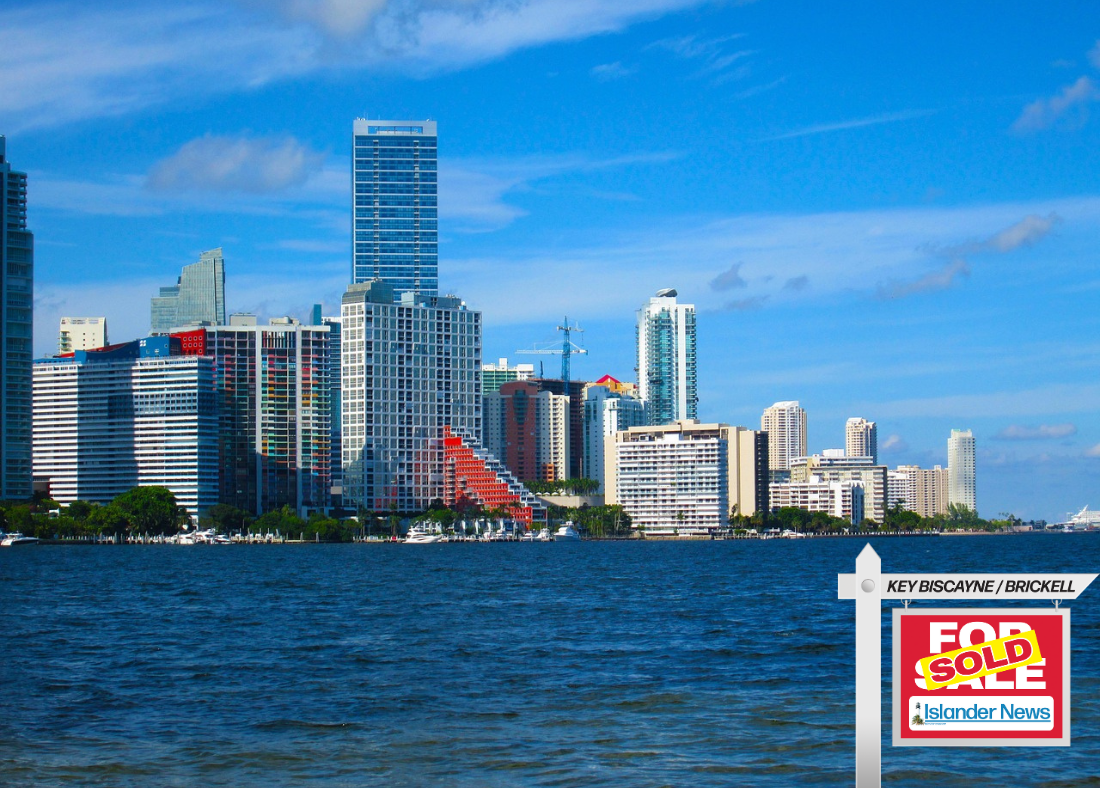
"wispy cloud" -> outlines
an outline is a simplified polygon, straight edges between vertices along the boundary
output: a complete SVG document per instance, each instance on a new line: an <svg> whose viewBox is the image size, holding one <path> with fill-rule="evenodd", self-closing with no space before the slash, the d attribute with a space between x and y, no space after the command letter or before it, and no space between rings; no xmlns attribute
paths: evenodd
<svg viewBox="0 0 1100 788"><path fill-rule="evenodd" d="M1077 425L1070 423L1060 424L1043 424L1036 426L1013 424L1002 428L994 437L999 440L1030 440L1059 439L1071 436L1077 433Z"/></svg>
<svg viewBox="0 0 1100 788"><path fill-rule="evenodd" d="M208 135L188 142L173 155L159 162L151 169L147 181L148 187L157 191L188 190L222 192L243 192L261 194L280 191L303 184L313 174L321 169L326 156L301 144L294 137L274 138L229 137Z"/></svg>
<svg viewBox="0 0 1100 788"><path fill-rule="evenodd" d="M788 77L784 76L769 82L751 87L741 91L734 95L739 99L747 99L757 95L771 90L786 82Z"/></svg>
<svg viewBox="0 0 1100 788"><path fill-rule="evenodd" d="M891 434L883 441L879 447L880 451L885 454L901 454L909 450L909 444L898 434Z"/></svg>
<svg viewBox="0 0 1100 788"><path fill-rule="evenodd" d="M902 281L892 280L879 286L878 297L885 299L894 299L916 294L945 290L953 286L959 279L969 276L972 271L966 258L972 255L990 252L1004 254L1023 247L1031 246L1048 234L1062 220L1056 213L1045 216L1031 214L983 240L930 249L935 256L946 259L942 266L915 279Z"/></svg>
<svg viewBox="0 0 1100 788"><path fill-rule="evenodd" d="M1086 450L1085 455L1091 458L1096 458L1100 457L1100 443L1098 443Z"/></svg>
<svg viewBox="0 0 1100 788"><path fill-rule="evenodd" d="M624 66L621 61L615 61L610 63L602 64L595 66L590 70L590 74L598 80L603 81L610 81L624 78L637 72L637 68Z"/></svg>
<svg viewBox="0 0 1100 788"><path fill-rule="evenodd" d="M899 122L927 116L933 114L938 110L908 110L836 122L812 125L764 138L765 141L781 140L827 133L884 124Z"/></svg>
<svg viewBox="0 0 1100 788"><path fill-rule="evenodd" d="M711 290L721 292L737 288L743 288L747 286L747 282L740 276L741 263L734 263L730 268L720 274L710 281L710 286Z"/></svg>
<svg viewBox="0 0 1100 788"><path fill-rule="evenodd" d="M1074 127L1084 124L1088 117L1088 105L1100 100L1100 90L1088 76L1081 76L1078 80L1062 89L1058 94L1049 98L1039 99L1027 105L1011 127L1014 132L1024 134L1040 131L1061 123Z"/></svg>
<svg viewBox="0 0 1100 788"><path fill-rule="evenodd" d="M807 289L809 285L809 277L804 275L803 275L787 279L783 286L783 290L788 292L797 293L801 292Z"/></svg>
<svg viewBox="0 0 1100 788"><path fill-rule="evenodd" d="M723 36L708 38L697 35L691 35L661 39L650 44L645 48L649 50L657 49L667 51L682 59L700 61L701 65L691 77L695 78L708 78L716 85L746 77L752 70L742 62L755 54L756 50L742 49L733 51L727 46L730 42L743 38L745 34L731 34Z"/></svg>
<svg viewBox="0 0 1100 788"><path fill-rule="evenodd" d="M0 124L10 132L138 111L170 102L251 89L288 77L335 70L395 70L418 76L459 69L503 57L516 50L621 30L634 23L700 4L705 0L514 0L243 0L236 4L203 0L182 5L140 3L123 0L117 3L29 3L0 12Z"/></svg>

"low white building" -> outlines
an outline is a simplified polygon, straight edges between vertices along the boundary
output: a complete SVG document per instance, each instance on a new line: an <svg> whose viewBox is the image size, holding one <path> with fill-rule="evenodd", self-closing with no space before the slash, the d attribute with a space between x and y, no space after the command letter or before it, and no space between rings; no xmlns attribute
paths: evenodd
<svg viewBox="0 0 1100 788"><path fill-rule="evenodd" d="M887 467L876 464L874 458L867 456L847 456L844 450L828 449L820 454L797 458L792 461L789 481L799 483L809 482L812 477L816 476L827 482L840 481L861 482L864 492L864 516L879 524L885 520L887 488Z"/></svg>
<svg viewBox="0 0 1100 788"><path fill-rule="evenodd" d="M733 509L744 516L768 510L767 436L763 433L725 424L701 424L694 420L681 420L669 425L630 428L605 437L604 489L606 504L621 504L632 519L633 525L647 536L688 536L709 534L727 525Z"/></svg>
<svg viewBox="0 0 1100 788"><path fill-rule="evenodd" d="M137 486L166 486L193 518L217 502L218 484L217 416L215 412L212 359L201 356L170 355L170 337L151 337L108 351L76 351L73 357L36 360L33 372L33 465L35 477L49 479L51 497L64 505L77 500L104 503Z"/></svg>
<svg viewBox="0 0 1100 788"><path fill-rule="evenodd" d="M864 491L862 481L852 480L826 481L815 475L807 481L801 482L773 483L769 488L769 499L773 511L780 508L791 507L813 512L824 512L832 516L845 519L854 524L860 523L864 515Z"/></svg>

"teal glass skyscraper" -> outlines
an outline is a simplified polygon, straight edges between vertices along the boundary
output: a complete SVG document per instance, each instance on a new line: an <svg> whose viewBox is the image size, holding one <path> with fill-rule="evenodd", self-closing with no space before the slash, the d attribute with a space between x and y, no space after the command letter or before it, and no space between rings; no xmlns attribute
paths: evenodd
<svg viewBox="0 0 1100 788"><path fill-rule="evenodd" d="M696 329L696 314L694 305L677 303L677 290L669 288L658 291L637 313L637 367L639 396L646 404L647 417L650 425L666 425L681 419L697 419Z"/></svg>
<svg viewBox="0 0 1100 788"><path fill-rule="evenodd" d="M417 292L431 296L438 296L437 151L437 134L435 121L381 120L355 119L353 131L353 252L352 283L362 283L381 278L392 286L397 298L404 292Z"/></svg>
<svg viewBox="0 0 1100 788"><path fill-rule="evenodd" d="M32 493L32 376L33 300L33 234L27 230L27 175L12 169L6 158L6 140L0 135L0 500L28 499Z"/></svg>
<svg viewBox="0 0 1100 788"><path fill-rule="evenodd" d="M205 325L224 325L226 321L225 297L224 292L225 279L224 260L221 247L201 254L198 262L184 267L176 285L160 288L160 295L151 299L151 333L163 333L178 327Z"/></svg>

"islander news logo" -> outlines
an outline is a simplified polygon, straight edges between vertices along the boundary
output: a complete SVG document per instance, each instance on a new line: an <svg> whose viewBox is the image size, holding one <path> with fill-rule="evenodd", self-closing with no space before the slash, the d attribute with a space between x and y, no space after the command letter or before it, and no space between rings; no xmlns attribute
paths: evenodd
<svg viewBox="0 0 1100 788"><path fill-rule="evenodd" d="M894 609L894 745L1001 746L1069 745L1069 610L1049 608L1014 609Z"/></svg>

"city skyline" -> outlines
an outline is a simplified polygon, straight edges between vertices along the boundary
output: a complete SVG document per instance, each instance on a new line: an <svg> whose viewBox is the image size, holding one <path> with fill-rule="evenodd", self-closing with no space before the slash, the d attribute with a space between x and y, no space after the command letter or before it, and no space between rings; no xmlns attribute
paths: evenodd
<svg viewBox="0 0 1100 788"><path fill-rule="evenodd" d="M28 4L1 13L2 72L15 88L0 99L0 125L13 166L29 173L30 228L36 234L36 356L51 352L62 315L105 315L119 340L142 336L148 315L134 309L205 249L224 245L230 266L227 311L301 315L318 300L332 313L346 284L349 258L347 125L356 116L432 118L444 124L440 160L440 212L451 228L440 238L442 291L454 290L486 316L484 358L502 357L552 335L552 323L565 313L583 320L590 357L575 359L577 379L609 373L632 379L632 310L657 288L674 286L699 309L699 418L751 426L769 402L797 398L811 415L810 451L843 445L845 419L857 414L877 422L883 463L946 464L945 435L962 425L976 434L979 510L1056 520L1092 500L1100 446L1094 300L1099 283L1090 257L1100 231L1096 118L1087 117L1100 75L1097 34L1074 13L1034 21L1022 4L1004 7L995 21L957 9L946 26L901 9L800 10L808 32L786 31L783 4L601 3L584 14L532 1L482 17L451 7L441 13L465 24L462 47L427 16L414 16L415 35L397 47L378 47L379 19L278 19L276 11L221 10L220 36L251 30L264 46L233 51L234 75L215 87L199 78L196 30L216 11L198 3L187 20L88 8L63 23ZM88 69L59 70L80 30L102 31ZM126 42L173 40L155 65ZM49 74L78 72L79 93ZM18 58L35 41L46 54L34 62ZM277 65L264 50L300 53ZM289 110L309 97L310 113Z"/></svg>

